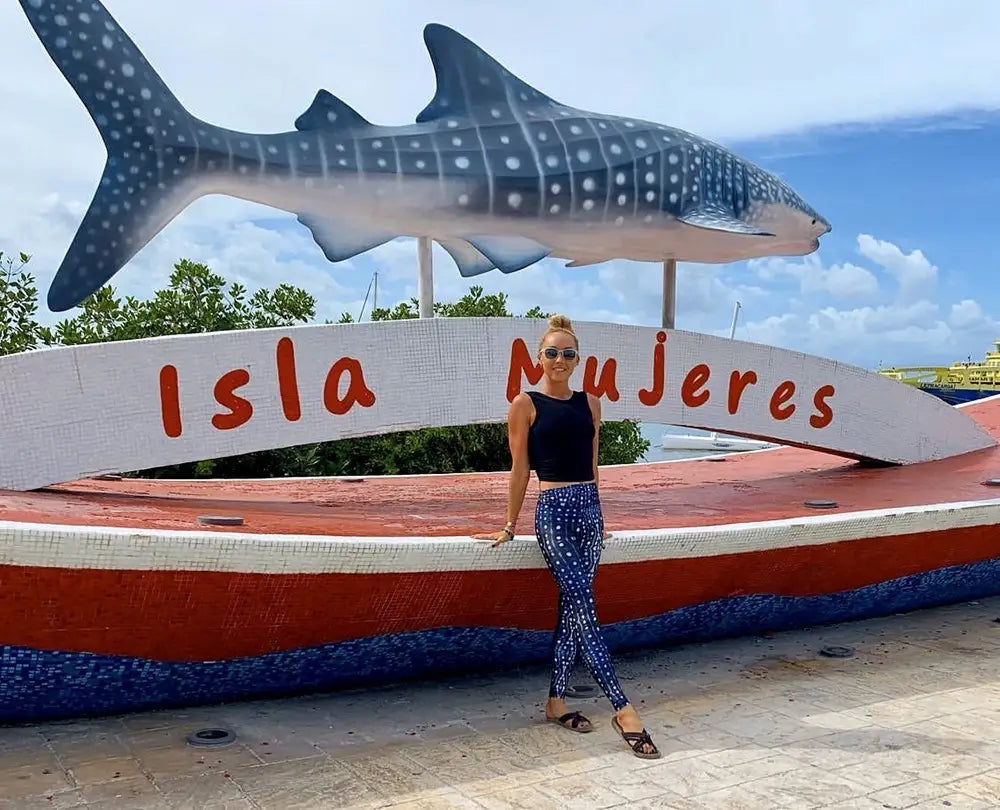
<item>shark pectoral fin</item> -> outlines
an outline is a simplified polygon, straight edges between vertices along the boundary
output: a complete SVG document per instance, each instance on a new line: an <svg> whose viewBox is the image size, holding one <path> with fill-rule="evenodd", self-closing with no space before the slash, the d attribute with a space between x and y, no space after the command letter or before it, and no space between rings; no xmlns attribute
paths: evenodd
<svg viewBox="0 0 1000 810"><path fill-rule="evenodd" d="M299 215L297 220L310 230L314 239L330 262L339 262L379 246L396 238L400 234L375 230L365 223L347 219L339 219L306 215Z"/></svg>
<svg viewBox="0 0 1000 810"><path fill-rule="evenodd" d="M444 240L438 239L438 243L451 255L463 277L469 277L479 275L495 269L496 265L468 242L448 239Z"/></svg>
<svg viewBox="0 0 1000 810"><path fill-rule="evenodd" d="M551 249L525 237L509 236L478 235L462 237L505 274L510 273L524 268L551 254Z"/></svg>
<svg viewBox="0 0 1000 810"><path fill-rule="evenodd" d="M773 237L775 235L736 218L722 206L715 204L702 204L690 210L679 216L678 220L692 226L710 230L721 231L736 234Z"/></svg>
<svg viewBox="0 0 1000 810"><path fill-rule="evenodd" d="M433 23L424 27L424 39L435 71L436 91L432 101L417 115L416 122L421 123L449 116L467 115L476 107L488 107L493 118L509 111L511 99L518 99L521 104L561 105L514 75L472 41L447 26Z"/></svg>
<svg viewBox="0 0 1000 810"><path fill-rule="evenodd" d="M296 129L302 131L306 130L339 129L370 126L372 124L346 103L322 88L316 95L310 107L295 120Z"/></svg>
<svg viewBox="0 0 1000 810"><path fill-rule="evenodd" d="M571 259L564 267L575 268L589 266L606 262L611 259L608 257L580 257Z"/></svg>

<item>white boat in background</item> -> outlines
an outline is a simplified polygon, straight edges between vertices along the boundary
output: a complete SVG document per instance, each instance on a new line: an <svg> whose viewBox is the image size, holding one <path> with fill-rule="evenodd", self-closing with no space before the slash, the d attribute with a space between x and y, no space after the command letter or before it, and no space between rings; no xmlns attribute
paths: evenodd
<svg viewBox="0 0 1000 810"><path fill-rule="evenodd" d="M703 450L709 452L741 452L771 448L779 446L769 442L721 434L713 433L709 435L681 434L664 434L660 445L663 450Z"/></svg>
<svg viewBox="0 0 1000 810"><path fill-rule="evenodd" d="M743 452L773 448L780 446L775 443L713 432L709 435L701 434L675 434L667 433L662 435L660 447L665 450L679 450L683 451L698 450L709 452ZM734 339L741 304L738 300L735 304L730 335L730 339Z"/></svg>

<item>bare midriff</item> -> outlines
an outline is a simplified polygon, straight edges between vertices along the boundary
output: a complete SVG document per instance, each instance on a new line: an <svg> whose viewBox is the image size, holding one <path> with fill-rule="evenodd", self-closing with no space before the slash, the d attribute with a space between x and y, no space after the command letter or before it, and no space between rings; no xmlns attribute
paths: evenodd
<svg viewBox="0 0 1000 810"><path fill-rule="evenodd" d="M539 482L539 490L547 490L551 489L571 486L579 484L587 484L594 483L594 479L590 479L586 481L565 482L561 481L543 481Z"/></svg>

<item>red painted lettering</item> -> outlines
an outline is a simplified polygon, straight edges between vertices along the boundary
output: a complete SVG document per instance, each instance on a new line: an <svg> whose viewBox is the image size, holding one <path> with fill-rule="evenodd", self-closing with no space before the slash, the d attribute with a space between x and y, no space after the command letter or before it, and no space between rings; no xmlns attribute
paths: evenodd
<svg viewBox="0 0 1000 810"><path fill-rule="evenodd" d="M542 365L533 360L524 341L518 337L511 345L511 351L506 393L508 402L512 402L521 391L521 378L523 374L530 385L537 385L543 375Z"/></svg>
<svg viewBox="0 0 1000 810"><path fill-rule="evenodd" d="M735 370L731 373L728 391L728 410L730 414L735 415L738 411L741 397L746 386L756 384L757 380L757 375L753 370L742 373Z"/></svg>
<svg viewBox="0 0 1000 810"><path fill-rule="evenodd" d="M182 434L182 426L180 409L178 373L176 367L172 365L166 365L161 368L159 375L159 380L161 411L161 419L164 432L168 437L177 438Z"/></svg>
<svg viewBox="0 0 1000 810"><path fill-rule="evenodd" d="M656 336L656 341L653 354L652 379L651 387L647 389L640 389L637 396L642 404L648 406L653 406L659 403L664 393L665 375L665 343L668 335L663 331L657 331Z"/></svg>
<svg viewBox="0 0 1000 810"><path fill-rule="evenodd" d="M794 394L796 389L794 382L787 380L780 383L775 389L770 399L769 406L769 412L774 419L780 421L790 418L793 414L796 408L795 403L784 404L789 401Z"/></svg>
<svg viewBox="0 0 1000 810"><path fill-rule="evenodd" d="M376 401L375 395L365 384L361 363L356 359L348 357L343 357L336 361L331 367L327 375L324 386L324 405L329 412L336 415L346 414L356 403L362 407L371 407ZM341 378L345 372L349 375L347 390L344 397L340 397L339 392Z"/></svg>
<svg viewBox="0 0 1000 810"><path fill-rule="evenodd" d="M584 375L583 390L597 397L607 396L608 401L614 402L618 400L620 395L616 385L616 372L617 364L615 359L608 359L602 368L598 379L598 361L597 357L589 356L586 361Z"/></svg>
<svg viewBox="0 0 1000 810"><path fill-rule="evenodd" d="M686 406L694 408L704 404L710 399L710 392L706 390L699 393L698 389L707 383L711 375L711 371L708 365L702 363L691 368L685 377L681 387L681 399Z"/></svg>
<svg viewBox="0 0 1000 810"><path fill-rule="evenodd" d="M813 403L818 413L810 416L809 421L812 427L818 429L824 428L833 422L833 411L826 400L834 396L835 392L834 386L828 384L820 387L814 394Z"/></svg>
<svg viewBox="0 0 1000 810"><path fill-rule="evenodd" d="M214 396L217 402L224 407L229 409L228 413L214 414L211 420L213 426L220 430L228 430L237 428L249 421L253 413L253 406L248 400L235 394L235 390L247 384L250 379L250 373L245 369L235 369L224 374L217 382L214 387Z"/></svg>
<svg viewBox="0 0 1000 810"><path fill-rule="evenodd" d="M279 391L283 413L286 419L291 422L298 421L301 416L301 410L295 363L294 345L290 338L284 337L278 341L276 349L276 362Z"/></svg>

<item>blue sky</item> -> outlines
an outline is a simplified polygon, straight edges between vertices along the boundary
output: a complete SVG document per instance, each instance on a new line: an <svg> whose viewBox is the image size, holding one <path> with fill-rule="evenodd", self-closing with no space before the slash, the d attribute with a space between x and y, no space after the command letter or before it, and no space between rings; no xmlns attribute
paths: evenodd
<svg viewBox="0 0 1000 810"><path fill-rule="evenodd" d="M948 2L889 0L862 6L776 0L763 6L687 0L673 4L635 0L625 21L609 17L605 3L509 0L502 16L464 0L414 0L406 5L346 3L336 9L318 0L260 4L252 16L238 0L152 4L138 0L109 0L105 3L189 110L213 123L259 133L286 130L323 86L380 124L410 122L433 93L433 77L420 34L426 21L446 22L471 37L526 80L569 105L655 120L712 138L783 177L834 225L818 253L804 259L772 259L719 267L680 266L677 327L727 334L735 299L744 304L737 338L779 345L862 365L942 363L981 355L1000 334L1000 291L993 245L995 203L1000 182L1000 3L968 0L959 16ZM39 45L16 2L0 5L5 47L0 52L0 104L11 114L0 136L0 251L28 251L43 294L85 210L104 162L104 149L86 113ZM317 296L320 320L359 310L373 270L380 271L380 303L388 305L416 294L415 243L400 240L338 265L327 264L306 230L289 215L224 197L197 200L152 241L111 283L123 294L145 295L166 282L172 263L183 257L208 263L217 271L254 289L290 280ZM505 291L515 312L537 305L579 319L658 324L660 277L659 267L618 261L576 271L545 261L509 277L494 272L477 280L490 292ZM450 301L469 289L446 254L435 251L436 295ZM712 31L712 36L676 36L676 32Z"/></svg>

